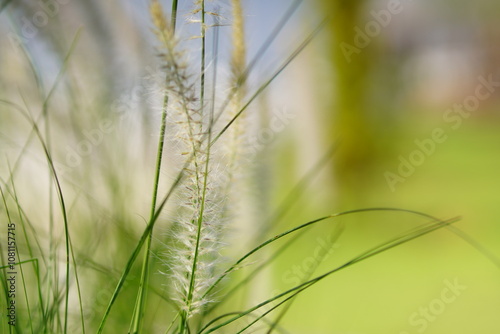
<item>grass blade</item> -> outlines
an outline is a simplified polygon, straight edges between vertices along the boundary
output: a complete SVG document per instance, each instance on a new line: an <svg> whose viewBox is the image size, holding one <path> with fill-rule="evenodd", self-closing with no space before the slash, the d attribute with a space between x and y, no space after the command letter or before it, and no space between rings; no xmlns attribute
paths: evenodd
<svg viewBox="0 0 500 334"><path fill-rule="evenodd" d="M133 315L130 333L134 334L140 332L147 295L147 287L149 279L149 270L150 266L149 261L153 237L153 230L152 228L147 239L142 268L139 289ZM150 220L153 218L156 208L159 184L165 140L166 132L167 114L167 110L169 102L169 97L168 92L165 92L163 101L159 140L157 147L157 153L152 200L151 203ZM171 21L173 34L175 34L177 17L178 0L173 0L172 4Z"/></svg>
<svg viewBox="0 0 500 334"><path fill-rule="evenodd" d="M211 333L237 320L274 301L291 294L282 301L267 311L237 333L242 332L250 327L262 318L274 310L290 300L308 288L334 273L395 247L410 241L456 222L459 218L454 218L446 221L442 221L434 218L432 222L411 232L393 239L376 247L372 248L340 266L329 271L308 281L296 286L245 311L219 325L209 328L215 321L209 323L198 333ZM405 212L416 213L410 210Z"/></svg>
<svg viewBox="0 0 500 334"><path fill-rule="evenodd" d="M288 66L307 46L319 33L324 27L328 21L326 17L299 46L295 50L283 63L270 77L268 80L263 83L236 114L224 127L215 137L209 144L212 145L222 136L235 121L264 90L279 76ZM217 115L216 120L217 121L224 109Z"/></svg>

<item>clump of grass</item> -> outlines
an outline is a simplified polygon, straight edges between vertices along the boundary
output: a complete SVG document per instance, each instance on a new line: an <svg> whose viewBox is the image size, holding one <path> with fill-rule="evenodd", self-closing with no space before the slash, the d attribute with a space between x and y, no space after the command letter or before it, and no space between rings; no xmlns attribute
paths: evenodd
<svg viewBox="0 0 500 334"><path fill-rule="evenodd" d="M174 319L178 319L177 332L181 334L192 332L194 316L202 312L212 300L211 296L222 280L238 267L242 259L221 274L217 261L223 242L221 238L227 215L224 211L225 193L219 192L228 188L220 185L217 174L212 167L215 160L214 148L215 141L231 140L232 150L227 167L232 169L236 163L241 133L239 122L247 105L243 104L245 81L245 48L243 26L243 15L240 1L235 0L231 2L234 14L233 47L231 66L234 88L229 97L231 114L228 122L216 138L212 141L215 122L214 110L206 108L205 98L206 80L206 28L205 1L195 1L194 14L200 14L201 46L201 62L199 75L190 75L188 66L185 62L186 50L180 50L181 41L175 36L175 28L168 23L158 2L154 1L151 6L151 14L155 29L155 34L161 44L159 55L165 72L166 104L163 111L165 116L167 107L171 111L173 123L172 129L178 141L177 154L187 157L179 174L182 178L177 190L181 205L174 229L172 242L168 250L171 255L169 263L171 298L177 306L178 314ZM214 321L204 324L203 318L199 321L200 333L212 332L282 297L291 294L277 305L281 305L336 270L307 281L295 288L237 315L220 325L210 327ZM397 239L374 250L372 254L359 256L363 259L378 253L404 241ZM261 245L248 254L243 259L278 239L298 230L292 230ZM424 234L447 223L432 225L417 233ZM245 330L264 317L260 316L240 331ZM311 225L324 220L332 217L327 217L311 222ZM231 133L225 137L220 137L225 130ZM135 315L141 314L142 308L136 308ZM262 91L265 85L258 90L257 94ZM270 330L278 325L273 323Z"/></svg>
<svg viewBox="0 0 500 334"><path fill-rule="evenodd" d="M249 74L300 4L300 0L293 2L254 58L248 63L244 30L244 12L241 0L232 0L232 53L230 63L229 91L223 95L218 92L217 62L220 12L207 10L205 0L193 0L191 14L199 27L199 48L194 52L199 54L199 63L190 63L192 49L185 49L185 39L178 35L178 1L172 0L171 16L167 18L159 1L153 0L149 7L154 34L158 43L158 58L162 65L163 93L158 140L152 178L153 187L148 217L139 239L132 236L133 247L118 275L113 269L94 263L87 264L83 253L74 250L70 208L62 181L55 166L51 145L49 108L51 95L62 76L71 52L66 57L61 75L44 99L40 118L33 117L27 105L21 106L6 100L0 102L25 117L40 145L50 171L51 189L50 212L53 217L52 191L58 201L63 224L63 237L58 239L51 219L49 239L51 243L48 256L16 192L15 177L17 162L9 172L8 180L1 180L0 193L4 212L10 224L14 219L12 212L16 211L22 226L28 257L17 250L22 275L27 323L26 327L2 329L6 332L65 333L72 331L70 325L78 324L78 332L85 333L94 325L98 334L114 331L109 323L112 310L124 305L130 333L148 333L152 330L145 318L156 311L149 295L153 295L168 307L161 308L161 332L178 334L224 332L238 333L249 332L260 324L268 334L278 330L282 319L297 296L339 271L429 233L452 224L456 219L442 220L413 211L382 208L362 209L323 216L268 238L269 227L257 221L259 242L242 255L223 260L222 255L228 243L225 231L231 227L235 201L243 184L236 176L244 172L245 156L244 138L250 118L245 116L250 106L315 37L325 24L323 20L263 83L252 90L247 81ZM316 266L312 267L300 284L290 287L251 306L240 309L229 305L230 298L249 285L263 268L272 264L283 254L308 230L323 225L332 224L333 243L341 236L344 226L337 223L339 217L367 212L396 212L419 217L426 221L417 227L361 252L344 263L318 274ZM112 278L114 290L105 300L106 305L97 316L100 322L88 320L83 305L79 272L83 262L95 271L101 271ZM271 217L254 217L273 227L292 208L314 175L320 171L332 155L331 150L294 189ZM155 229L165 208L172 203L175 209L167 224L168 232ZM175 170L171 185L163 195L159 185L167 183L162 177L162 170ZM36 298L29 299L27 264L32 273L36 287ZM268 255L259 267L250 265L262 252ZM152 282L155 275L166 287L164 292ZM129 296L130 290L134 292L135 302L132 306L123 296ZM10 302L4 285L2 307ZM45 133L38 127L41 120L45 121ZM2 276L6 276L6 264L1 263ZM280 313L272 321L269 316L279 309ZM242 266L249 266L247 271L235 274ZM213 37L212 51L209 46L209 31ZM163 267L155 266L155 261L162 263ZM131 280L133 288L125 289ZM60 239L63 247L56 250ZM220 97L223 103L215 103Z"/></svg>

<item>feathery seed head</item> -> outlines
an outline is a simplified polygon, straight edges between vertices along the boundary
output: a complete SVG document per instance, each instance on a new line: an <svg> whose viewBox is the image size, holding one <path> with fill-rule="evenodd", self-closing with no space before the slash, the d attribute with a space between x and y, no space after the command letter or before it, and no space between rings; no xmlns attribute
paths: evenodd
<svg viewBox="0 0 500 334"><path fill-rule="evenodd" d="M201 310L203 306L211 301L208 291L215 280L222 275L219 264L221 258L220 251L223 246L221 242L228 216L226 212L228 208L226 201L229 179L224 176L231 172L221 171L221 165L233 166L216 154L210 144L208 134L212 125L210 114L201 110L200 102L199 75L191 75L187 60L186 53L180 50L181 43L174 35L171 27L165 18L160 4L156 0L151 3L151 15L155 28L155 33L161 44L160 58L163 63L162 69L166 77L165 85L169 100L167 121L170 126L169 133L174 136L175 149L178 157L183 157L183 182L178 189L179 208L174 237L175 242L170 247L171 258L170 271L174 296L179 308L184 312L184 318L188 319ZM234 37L237 41L233 54L232 68L235 73L242 74L245 64L245 45L243 39L243 22L241 4L236 0ZM196 0L193 15L204 13L204 0ZM223 161L220 166L216 161ZM202 30L207 27L203 23ZM232 135L226 138L232 140Z"/></svg>
<svg viewBox="0 0 500 334"><path fill-rule="evenodd" d="M241 3L241 0L231 0L232 9L234 22L233 23L232 38L233 48L231 65L234 78L237 79L244 73L246 61L246 45L244 35L244 20L243 11Z"/></svg>
<svg viewBox="0 0 500 334"><path fill-rule="evenodd" d="M170 30L169 25L163 11L163 9L161 5L158 1L159 0L154 0L151 2L150 9L150 14L153 21L153 23L158 32L166 33Z"/></svg>

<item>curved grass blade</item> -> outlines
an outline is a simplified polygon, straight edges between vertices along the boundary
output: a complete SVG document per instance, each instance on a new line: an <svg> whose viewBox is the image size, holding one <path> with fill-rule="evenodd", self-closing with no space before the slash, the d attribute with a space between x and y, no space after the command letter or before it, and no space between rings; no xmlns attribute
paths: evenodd
<svg viewBox="0 0 500 334"><path fill-rule="evenodd" d="M300 225L281 233L270 239L262 243L247 253L242 257L238 260L221 275L212 285L207 291L206 294L209 294L225 277L236 269L241 263L254 254L263 248L279 239L308 227L325 220L338 217L364 212L388 211L399 212L403 212L412 214L420 216L437 221L437 218L431 216L417 211L394 208L367 208L361 209L350 210L327 216L322 217L306 223Z"/></svg>
<svg viewBox="0 0 500 334"><path fill-rule="evenodd" d="M244 328L238 334L250 327L262 318L277 308L293 298L303 291L334 273L374 256L388 250L427 234L456 222L459 218L455 218L444 221L433 218L432 222L419 228L414 231L395 238L378 246L372 248L340 266L310 280L296 286L245 311L219 325L209 328L214 322L212 321L203 328L199 333L211 333L237 320L274 301L291 294L278 304L274 306Z"/></svg>
<svg viewBox="0 0 500 334"><path fill-rule="evenodd" d="M428 226L407 235L393 239L392 241L374 248L369 251L364 253L341 266L314 279L303 283L298 291L294 291L292 295L286 298L261 315L254 321L238 332L238 334L244 331L273 311L287 302L291 302L297 295L321 280L334 273L378 254L424 235L444 226L433 225L438 227ZM454 218L445 223L448 227L454 220L458 220L458 218Z"/></svg>
<svg viewBox="0 0 500 334"><path fill-rule="evenodd" d="M500 270L500 259L492 252L488 249L482 245L467 233L455 226L448 226L448 230L453 233L474 248L486 258L494 265Z"/></svg>
<svg viewBox="0 0 500 334"><path fill-rule="evenodd" d="M262 320L265 324L266 325L271 328L274 328L283 334L288 334L288 332L277 324L276 324L268 319L264 318L262 318ZM214 323L222 319L227 317L241 314L243 312L229 312L215 318L211 323ZM257 318L260 317L252 314L249 314L249 316L254 316L252 317ZM200 333L202 332L197 332Z"/></svg>

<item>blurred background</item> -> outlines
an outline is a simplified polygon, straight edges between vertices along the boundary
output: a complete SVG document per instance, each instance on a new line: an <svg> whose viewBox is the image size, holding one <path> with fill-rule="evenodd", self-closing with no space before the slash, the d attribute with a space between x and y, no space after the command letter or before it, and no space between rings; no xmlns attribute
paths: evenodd
<svg viewBox="0 0 500 334"><path fill-rule="evenodd" d="M299 297L280 322L282 333L394 334L433 333L499 333L497 314L500 307L500 204L500 4L494 1L328 0L305 1L279 0L243 0L247 61L260 57L250 73L247 90L253 94L315 30L314 38L247 110L254 124L246 142L254 162L245 179L253 186L241 196L255 201L242 209L251 217L252 238L244 242L248 247L285 229L336 212L364 208L398 208L419 211L443 219L461 216L455 230L442 229L350 267L325 279ZM7 194L13 194L13 179L25 220L30 218L40 242L30 255L23 240L18 241L22 256L46 257L44 280L61 280L63 260L57 249L63 241L62 222L42 147L19 109L24 109L36 119L54 159L67 199L75 254L79 264L89 329L94 330L134 245L143 230L150 200L162 99L160 65L148 10L149 1L46 0L38 1L0 1L0 184ZM248 305L305 278L307 270L314 267L317 275L427 220L403 213L373 212L341 217L344 232L332 247L332 224L318 226L262 273L248 289L255 292ZM229 87L232 19L230 1L209 1L210 8L218 13L220 26L208 28L210 41L219 33L217 98L222 100ZM154 274L147 333L164 332L163 318L170 318L173 310L162 300L164 276ZM127 328L139 278L139 262L111 317L109 327L122 334ZM179 37L196 36L198 27L191 22L193 3L180 1ZM169 235L160 232L154 250L154 268L161 268ZM168 164L162 174L161 194L167 192L175 174ZM197 62L200 47L196 39L187 40L190 61ZM232 227L229 244L238 245L246 225ZM175 205L167 206L158 230L167 230ZM264 53L261 48L277 26L282 29Z"/></svg>

